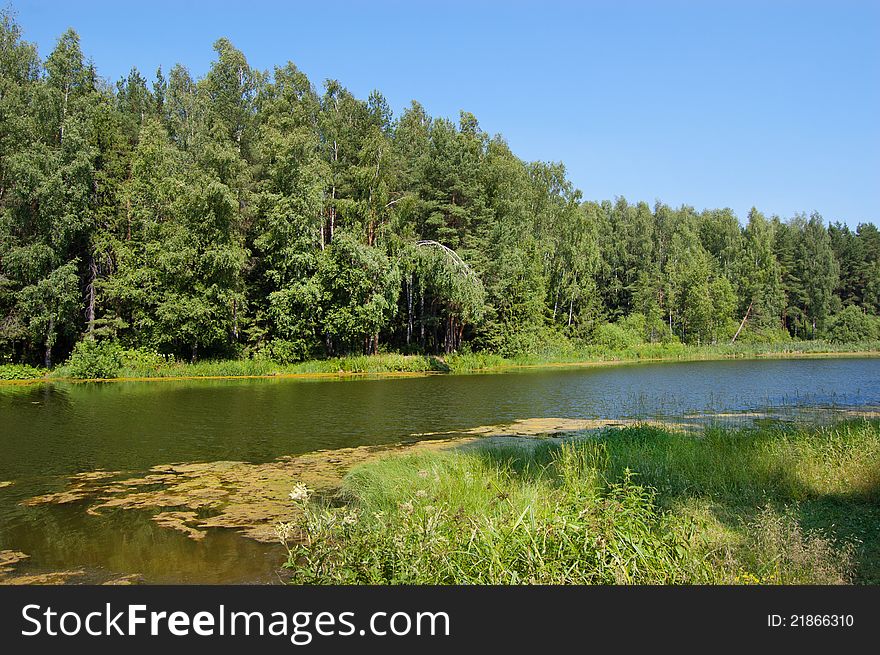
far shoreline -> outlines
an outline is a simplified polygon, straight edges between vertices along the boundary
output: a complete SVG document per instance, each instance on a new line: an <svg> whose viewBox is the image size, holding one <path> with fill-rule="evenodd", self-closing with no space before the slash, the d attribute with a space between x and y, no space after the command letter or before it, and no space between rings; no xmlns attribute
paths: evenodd
<svg viewBox="0 0 880 655"><path fill-rule="evenodd" d="M673 353L654 355L637 350L630 353L610 353L594 358L537 357L508 359L485 353L470 355L452 355L446 359L440 356L406 355L391 353L336 360L311 360L292 365L276 365L278 370L262 373L212 373L211 368L246 368L255 360L211 360L195 364L179 363L153 374L131 375L124 374L113 378L76 378L51 372L41 377L11 380L0 380L0 386L25 386L56 383L134 382L267 379L338 380L416 378L438 375L497 374L519 370L604 367L629 364L691 362L701 361L819 359L880 358L880 349L774 350L771 344L755 345L754 349L742 351L729 351L716 346L702 347L686 347ZM336 370L291 371L284 368L330 368L338 362L342 366ZM388 357L393 357L396 370L387 370ZM364 367L345 369L353 360ZM194 373L191 369L206 369L204 374ZM479 365L485 357L488 361L483 365Z"/></svg>

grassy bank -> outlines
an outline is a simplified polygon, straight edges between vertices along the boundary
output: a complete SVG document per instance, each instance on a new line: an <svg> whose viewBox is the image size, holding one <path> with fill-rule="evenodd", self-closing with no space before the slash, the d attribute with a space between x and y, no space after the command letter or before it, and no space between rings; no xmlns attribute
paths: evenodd
<svg viewBox="0 0 880 655"><path fill-rule="evenodd" d="M506 358L493 353L481 352L439 356L386 353L370 356L349 356L283 364L268 359L208 360L190 363L142 351L124 351L117 365L110 367L110 373L100 376L118 379L252 377L310 375L379 375L409 373L462 373L528 367L601 364L613 362L718 360L740 358L784 358L806 356L861 354L880 354L880 341L840 344L819 341L798 341L772 344L732 344L701 346L688 346L681 344L644 344L616 350L594 346L562 351L552 351ZM0 381L45 379L58 380L97 377L83 374L69 364L63 365L51 371L23 365L1 364Z"/></svg>
<svg viewBox="0 0 880 655"><path fill-rule="evenodd" d="M641 344L617 350L593 346L568 351L521 355L513 358L504 358L494 354L482 352L452 356L446 361L453 372L465 372L516 367L601 363L606 362L719 360L741 358L784 358L788 357L857 354L880 354L880 341L840 344L817 340L762 344L748 343L723 344L699 346L676 343Z"/></svg>
<svg viewBox="0 0 880 655"><path fill-rule="evenodd" d="M860 421L828 428L764 429L753 431L708 430L702 438L646 427L611 430L560 445L544 441L533 447L492 444L483 448L392 457L361 466L347 475L340 499L316 500L301 486L291 496L304 510L297 521L279 527L279 535L289 546L289 566L297 583L517 584L526 583L661 583L799 584L880 583L880 423Z"/></svg>

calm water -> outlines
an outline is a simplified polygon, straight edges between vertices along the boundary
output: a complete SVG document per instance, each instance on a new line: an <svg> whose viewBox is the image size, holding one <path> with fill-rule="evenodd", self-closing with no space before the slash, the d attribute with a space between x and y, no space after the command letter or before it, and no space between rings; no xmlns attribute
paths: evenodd
<svg viewBox="0 0 880 655"><path fill-rule="evenodd" d="M14 485L0 489L0 549L22 550L32 556L25 566L31 570L85 569L98 575L140 573L153 582L271 581L280 556L277 550L222 530L211 531L205 540L195 543L182 534L154 525L147 515L129 510L89 517L83 505L24 507L20 500L62 488L69 474L98 469L142 471L158 464L187 461L239 460L258 462L319 449L395 442L414 434L467 428L533 417L602 418L679 415L691 412L742 411L772 407L880 405L880 359L833 359L640 364L593 368L540 370L504 374L344 381L309 381L284 379L138 382L0 387L0 481L14 481Z"/></svg>

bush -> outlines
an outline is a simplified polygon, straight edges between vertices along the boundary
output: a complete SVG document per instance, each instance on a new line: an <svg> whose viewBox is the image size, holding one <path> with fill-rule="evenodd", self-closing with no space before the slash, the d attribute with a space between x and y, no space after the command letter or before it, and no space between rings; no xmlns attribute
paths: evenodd
<svg viewBox="0 0 880 655"><path fill-rule="evenodd" d="M494 338L489 341L492 349L505 358L539 357L558 357L564 354L571 354L575 352L574 344L560 331L551 327L543 326L535 326L528 329L518 330L504 329Z"/></svg>
<svg viewBox="0 0 880 655"><path fill-rule="evenodd" d="M23 364L0 364L0 380L23 380L39 378L43 375L43 371L35 367Z"/></svg>
<svg viewBox="0 0 880 655"><path fill-rule="evenodd" d="M831 318L827 330L827 339L834 343L853 343L873 340L879 338L878 327L880 320L876 317L868 315L859 307L855 305L849 305Z"/></svg>
<svg viewBox="0 0 880 655"><path fill-rule="evenodd" d="M138 348L136 349L126 349L122 351L122 365L127 371L137 375L143 375L169 368L174 362L173 356L169 355L164 355L158 352L150 350L146 348Z"/></svg>
<svg viewBox="0 0 880 655"><path fill-rule="evenodd" d="M593 344L615 351L624 350L639 345L644 342L641 334L638 330L639 325L633 325L631 320L628 324L626 319L615 323L609 323L603 324L597 327L593 334Z"/></svg>
<svg viewBox="0 0 880 655"><path fill-rule="evenodd" d="M120 345L110 341L99 341L88 338L76 344L68 361L65 366L65 371L68 376L79 379L109 379L117 377L123 365L123 351Z"/></svg>
<svg viewBox="0 0 880 655"><path fill-rule="evenodd" d="M291 364L309 359L312 355L311 349L307 341L303 340L298 340L294 341L279 339L273 339L265 344L263 348L258 352L259 357L268 359L279 364Z"/></svg>
<svg viewBox="0 0 880 655"><path fill-rule="evenodd" d="M648 321L644 314L636 312L619 319L616 323L618 326L627 331L639 336L640 340L644 340L648 332Z"/></svg>

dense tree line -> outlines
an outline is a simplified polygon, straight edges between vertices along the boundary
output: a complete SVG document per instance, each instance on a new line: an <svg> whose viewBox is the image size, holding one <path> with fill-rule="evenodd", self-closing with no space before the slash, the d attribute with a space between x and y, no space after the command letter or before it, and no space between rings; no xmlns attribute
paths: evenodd
<svg viewBox="0 0 880 655"><path fill-rule="evenodd" d="M111 87L84 57L77 34L68 30L43 62L10 16L3 13L0 37L0 360L54 364L83 339L112 340L189 359L263 352L280 360L391 349L432 353L482 347L506 353L521 352L553 339L596 340L620 327L648 341L715 342L737 338L820 337L843 315L857 322L880 312L880 235L874 225L827 225L816 213L783 221L751 210L744 228L731 211L615 202L584 202L560 164L520 161L501 137L485 134L472 114L462 112L457 123L429 116L416 101L396 119L378 91L361 101L333 79L318 89L291 62L269 73L251 69L244 55L225 38L215 42L216 59L203 79L196 79L180 64L148 81L137 69Z"/></svg>

